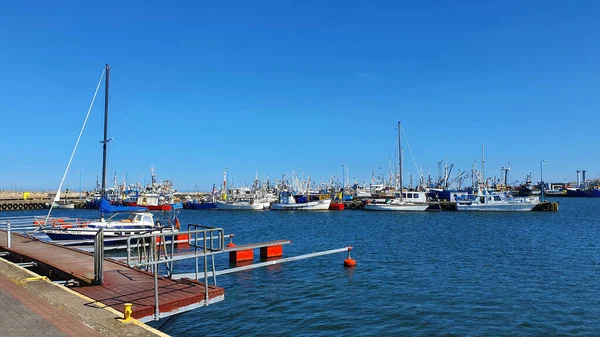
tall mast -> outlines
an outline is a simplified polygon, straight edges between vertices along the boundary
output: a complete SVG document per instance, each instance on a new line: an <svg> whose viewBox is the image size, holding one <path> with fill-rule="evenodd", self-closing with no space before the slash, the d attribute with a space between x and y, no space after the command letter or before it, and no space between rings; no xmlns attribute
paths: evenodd
<svg viewBox="0 0 600 337"><path fill-rule="evenodd" d="M105 66L106 75L105 86L105 101L104 124L104 135L102 143L103 143L103 161L102 176L102 180L101 193L102 197L105 197L106 191L106 177L107 155L107 143L110 141L107 139L108 127L108 119L109 85L109 71L110 69L107 63Z"/></svg>
<svg viewBox="0 0 600 337"><path fill-rule="evenodd" d="M398 182L399 180L400 197L401 201L403 200L403 196L402 194L403 190L402 173L402 157L401 136L401 124L402 123L398 122L398 144L399 164L399 175Z"/></svg>
<svg viewBox="0 0 600 337"><path fill-rule="evenodd" d="M487 187L487 183L485 175L485 171L484 166L485 162L484 155L484 144L482 144L482 177L484 186Z"/></svg>

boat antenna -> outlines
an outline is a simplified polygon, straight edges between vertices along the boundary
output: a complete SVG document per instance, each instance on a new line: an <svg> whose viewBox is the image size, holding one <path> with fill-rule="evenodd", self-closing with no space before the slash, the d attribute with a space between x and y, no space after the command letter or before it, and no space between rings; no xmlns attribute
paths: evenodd
<svg viewBox="0 0 600 337"><path fill-rule="evenodd" d="M105 96L104 119L104 135L102 143L103 145L103 158L102 177L101 196L106 198L106 177L107 155L107 144L112 139L107 139L108 131L108 116L109 94L109 71L110 69L108 63L105 66L106 77L105 78Z"/></svg>

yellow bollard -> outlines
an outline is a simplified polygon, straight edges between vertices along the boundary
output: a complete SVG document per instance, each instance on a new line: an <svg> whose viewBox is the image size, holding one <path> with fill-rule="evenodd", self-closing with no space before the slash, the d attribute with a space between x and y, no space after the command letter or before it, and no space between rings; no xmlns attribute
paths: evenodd
<svg viewBox="0 0 600 337"><path fill-rule="evenodd" d="M35 276L37 277L32 277L23 279L22 282L23 283L31 282L36 281L44 281L48 279L46 276Z"/></svg>
<svg viewBox="0 0 600 337"><path fill-rule="evenodd" d="M123 321L127 322L133 320L131 317L132 313L132 303L124 303L124 316Z"/></svg>

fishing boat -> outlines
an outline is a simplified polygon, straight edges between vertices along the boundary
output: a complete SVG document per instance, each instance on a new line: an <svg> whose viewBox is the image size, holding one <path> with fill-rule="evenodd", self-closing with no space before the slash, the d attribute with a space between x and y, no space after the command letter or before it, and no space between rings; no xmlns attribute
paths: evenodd
<svg viewBox="0 0 600 337"><path fill-rule="evenodd" d="M488 192L487 189L479 187L477 195L469 195L461 196L456 199L456 206L458 211L532 211L540 202L539 196L515 197L508 193L504 192Z"/></svg>
<svg viewBox="0 0 600 337"><path fill-rule="evenodd" d="M368 200L364 208L365 210L378 211L425 211L430 206L427 202L426 194L424 192L412 191L404 191L401 193L397 193L395 198L375 199Z"/></svg>
<svg viewBox="0 0 600 337"><path fill-rule="evenodd" d="M600 197L600 187L594 187L583 189L585 188L575 188L570 187L566 188L566 196L569 197Z"/></svg>
<svg viewBox="0 0 600 337"><path fill-rule="evenodd" d="M67 200L59 200L61 201L56 202L58 201L53 202L53 206L54 208L65 209L73 209L75 208L75 204L74 203Z"/></svg>
<svg viewBox="0 0 600 337"><path fill-rule="evenodd" d="M173 194L173 190L171 181L167 180L162 183L158 183L156 179L156 175L153 168L151 168L151 181L147 187L140 193L137 199L137 205L148 209L149 210L153 210L168 211L173 209L174 199Z"/></svg>
<svg viewBox="0 0 600 337"><path fill-rule="evenodd" d="M239 200L231 201L217 201L216 204L218 210L263 210L269 208L269 202L259 202L255 200L243 200Z"/></svg>
<svg viewBox="0 0 600 337"><path fill-rule="evenodd" d="M344 203L338 202L331 202L329 206L329 210L344 210Z"/></svg>
<svg viewBox="0 0 600 337"><path fill-rule="evenodd" d="M400 188L398 192L394 192L394 198L375 199L368 200L364 207L364 210L375 211L425 211L429 206L425 192L413 191L403 191L402 188L402 158L403 160L401 142L401 123L398 121L398 139L399 167L398 184Z"/></svg>
<svg viewBox="0 0 600 337"><path fill-rule="evenodd" d="M217 205L215 201L214 200L210 201L202 199L198 200L188 201L187 202L183 204L183 207L187 209L199 210L210 209L217 209Z"/></svg>
<svg viewBox="0 0 600 337"><path fill-rule="evenodd" d="M253 189L247 187L233 188L227 188L227 167L223 174L223 183L221 191L221 200L216 200L216 206L217 210L260 210L269 209L270 205L269 200L261 195L260 191L257 190L256 183Z"/></svg>
<svg viewBox="0 0 600 337"><path fill-rule="evenodd" d="M271 210L292 210L305 211L324 210L328 210L331 203L331 198L327 195L301 194L297 194L287 191L280 192L278 201L271 205Z"/></svg>

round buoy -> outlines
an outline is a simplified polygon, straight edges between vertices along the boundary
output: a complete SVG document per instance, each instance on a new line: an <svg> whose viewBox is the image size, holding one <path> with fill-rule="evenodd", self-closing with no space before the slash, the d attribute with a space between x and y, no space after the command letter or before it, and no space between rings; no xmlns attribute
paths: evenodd
<svg viewBox="0 0 600 337"><path fill-rule="evenodd" d="M351 258L348 258L344 260L344 263L343 261L345 267L352 267L356 266L356 260L355 260Z"/></svg>
<svg viewBox="0 0 600 337"><path fill-rule="evenodd" d="M347 259L345 259L343 263L345 267L355 267L356 265L356 261L350 257L350 253L353 248L354 247L350 246L348 248L348 255Z"/></svg>

